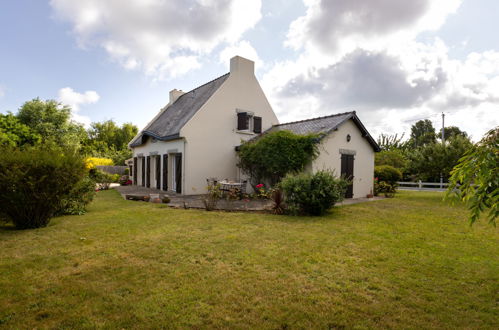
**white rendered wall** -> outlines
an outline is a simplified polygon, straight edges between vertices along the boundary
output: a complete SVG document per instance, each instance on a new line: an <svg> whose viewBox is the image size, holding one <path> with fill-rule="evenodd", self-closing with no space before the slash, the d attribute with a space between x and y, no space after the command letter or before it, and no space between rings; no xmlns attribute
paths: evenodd
<svg viewBox="0 0 499 330"><path fill-rule="evenodd" d="M236 109L251 112L256 116L262 117L262 132L274 124L278 124L278 120L271 107L254 74L254 63L248 60L239 57L231 60L231 74L223 84L181 130L180 135L185 137L185 169L184 174L185 178L184 193L189 194L198 194L206 192L206 179L212 177L220 179L240 179L240 172L237 166L237 154L234 148L241 144L241 140L251 139L256 134L245 134L237 131L237 114Z"/></svg>
<svg viewBox="0 0 499 330"><path fill-rule="evenodd" d="M171 168L172 156L174 154L181 153L185 160L184 140L180 139L169 141L160 141L152 142L152 138L148 138L145 144L137 147L133 148L133 157L137 157L141 153L144 157L151 156L151 181L150 179L151 188L156 188L156 173L155 166L156 166L154 154L156 152L160 157L165 154L169 154L168 161L168 190L172 190L172 183L173 181ZM139 157L138 162L138 171L137 173L139 185L142 185L142 177L141 160ZM160 176L161 188L162 190L163 163L163 159L161 158L161 165ZM182 181L182 186L185 187L184 177L185 178L183 174ZM182 171L184 172L185 162L183 161L182 166Z"/></svg>
<svg viewBox="0 0 499 330"><path fill-rule="evenodd" d="M319 147L320 153L319 157L313 161L311 170L315 172L321 170L333 170L337 176L341 176L341 156L340 149L355 151L354 164L353 198L365 197L373 192L374 162L374 157L375 153L372 147L367 140L363 137L361 132L352 120L349 120L342 124L337 131L334 131L323 140ZM351 138L350 142L347 142L346 136L350 134Z"/></svg>

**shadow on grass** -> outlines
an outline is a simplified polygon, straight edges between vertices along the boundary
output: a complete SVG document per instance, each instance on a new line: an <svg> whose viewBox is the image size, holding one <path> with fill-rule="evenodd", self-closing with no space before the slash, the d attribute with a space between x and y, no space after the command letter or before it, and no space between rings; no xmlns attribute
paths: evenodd
<svg viewBox="0 0 499 330"><path fill-rule="evenodd" d="M5 232L19 231L13 224L7 223L4 223L0 224L0 232L7 231Z"/></svg>

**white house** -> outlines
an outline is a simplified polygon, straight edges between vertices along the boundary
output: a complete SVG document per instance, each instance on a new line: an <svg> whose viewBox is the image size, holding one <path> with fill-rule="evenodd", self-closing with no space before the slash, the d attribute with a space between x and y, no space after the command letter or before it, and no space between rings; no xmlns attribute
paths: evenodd
<svg viewBox="0 0 499 330"><path fill-rule="evenodd" d="M301 134L313 132L326 133L320 143L320 155L311 166L312 171L327 169L353 176L353 190L346 197L363 197L372 192L374 161L374 152L380 149L360 121L354 112L340 114L285 124L280 124L254 74L254 62L237 56L230 60L230 72L186 93L175 89L170 92L170 101L156 116L129 144L133 151L132 175L134 184L185 194L198 194L206 192L206 179L211 177L241 180L243 175L238 168L236 147L240 145L242 140L247 140L257 136L263 132L286 129Z"/></svg>

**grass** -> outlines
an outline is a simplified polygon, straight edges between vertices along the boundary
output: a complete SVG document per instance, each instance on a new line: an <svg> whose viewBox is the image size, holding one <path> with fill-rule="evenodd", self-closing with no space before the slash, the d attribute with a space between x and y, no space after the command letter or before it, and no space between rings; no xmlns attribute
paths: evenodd
<svg viewBox="0 0 499 330"><path fill-rule="evenodd" d="M444 204L439 193L401 192L396 198L335 208L327 216L315 218L278 216L250 213L230 213L170 209L160 205L122 200L115 191L100 192L86 215L55 218L46 229L17 231L5 226L0 228L0 328L157 328L161 327L232 328L498 328L499 276L499 230L482 221L470 228L464 206Z"/></svg>

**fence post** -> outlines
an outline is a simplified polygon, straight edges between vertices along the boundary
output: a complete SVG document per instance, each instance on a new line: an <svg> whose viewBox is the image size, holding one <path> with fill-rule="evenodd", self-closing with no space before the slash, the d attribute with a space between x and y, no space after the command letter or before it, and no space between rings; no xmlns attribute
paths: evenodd
<svg viewBox="0 0 499 330"><path fill-rule="evenodd" d="M421 190L422 188L422 181L420 180L418 180L418 189Z"/></svg>
<svg viewBox="0 0 499 330"><path fill-rule="evenodd" d="M441 174L440 179L440 189L443 189L443 177Z"/></svg>

